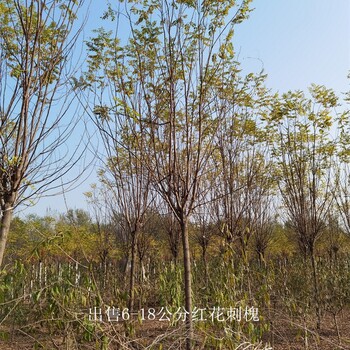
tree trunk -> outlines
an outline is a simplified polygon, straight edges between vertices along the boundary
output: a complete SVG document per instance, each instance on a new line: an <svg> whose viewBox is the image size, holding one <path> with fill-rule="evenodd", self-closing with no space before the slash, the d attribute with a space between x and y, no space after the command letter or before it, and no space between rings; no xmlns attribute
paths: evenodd
<svg viewBox="0 0 350 350"><path fill-rule="evenodd" d="M129 294L129 305L128 303L129 312L132 312L134 307L134 298L135 270L136 250L136 238L137 232L133 232L132 235L131 257L130 273Z"/></svg>
<svg viewBox="0 0 350 350"><path fill-rule="evenodd" d="M206 252L207 252L207 247L208 246L204 245L202 247L202 257L204 266L205 280L205 286L208 287L209 277L208 268Z"/></svg>
<svg viewBox="0 0 350 350"><path fill-rule="evenodd" d="M187 330L186 345L186 349L189 350L191 349L191 341L193 337L192 312L192 299L191 276L191 263L189 242L188 231L188 226L187 219L183 219L181 223L181 229L183 246L184 268L185 292L185 307L188 314L186 316L186 326Z"/></svg>
<svg viewBox="0 0 350 350"><path fill-rule="evenodd" d="M317 275L316 261L315 260L314 249L312 248L310 256L312 265L313 282L314 292L314 296L315 308L316 312L317 324L316 323L317 330L320 330L321 326L321 314L319 298L319 293Z"/></svg>
<svg viewBox="0 0 350 350"><path fill-rule="evenodd" d="M12 204L7 202L4 206L4 211L3 209L2 214L0 226L0 266L1 268L4 256L6 244L7 243L10 226L12 220L13 212Z"/></svg>

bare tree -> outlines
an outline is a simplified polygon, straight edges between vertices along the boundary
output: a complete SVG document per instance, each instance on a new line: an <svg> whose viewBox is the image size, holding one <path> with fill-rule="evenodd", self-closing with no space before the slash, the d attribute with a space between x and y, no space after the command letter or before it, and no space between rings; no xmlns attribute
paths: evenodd
<svg viewBox="0 0 350 350"><path fill-rule="evenodd" d="M350 188L349 190L350 182L350 155L348 147L350 140L350 124L349 117L350 111L348 110L341 113L338 117L338 128L339 132L337 146L337 165L334 169L334 196L339 219L345 232L350 236ZM350 102L350 93L348 93L346 100ZM334 216L332 222L335 219Z"/></svg>
<svg viewBox="0 0 350 350"><path fill-rule="evenodd" d="M173 259L174 263L177 264L178 262L179 255L180 251L181 237L181 232L178 221L176 219L173 213L171 211L164 219L165 224L166 222L166 230L169 246Z"/></svg>
<svg viewBox="0 0 350 350"><path fill-rule="evenodd" d="M213 243L213 239L217 231L217 227L215 219L213 214L212 207L212 202L204 200L203 205L197 209L193 216L193 221L192 225L194 233L194 241L200 246L204 270L205 285L207 286L210 280L209 278L208 261L207 257L209 248Z"/></svg>
<svg viewBox="0 0 350 350"><path fill-rule="evenodd" d="M118 223L128 236L130 269L129 280L129 309L133 311L134 305L135 277L138 241L145 225L147 212L150 210L154 197L151 187L150 175L143 161L147 158L145 140L141 137L142 129L133 111L125 106L129 101L134 107L138 100L130 99L126 91L121 90L118 97L125 108L106 107L104 103L110 96L122 86L124 77L113 76L107 74L101 78L105 85L100 87L99 93L94 89L93 107L90 113L99 132L104 147L100 157L104 165L99 174L101 183L109 193L111 202L109 210L113 213L114 217L118 217ZM100 68L107 71L112 68L108 63ZM109 102L113 106L113 99Z"/></svg>
<svg viewBox="0 0 350 350"><path fill-rule="evenodd" d="M350 188L349 190L350 182L350 171L348 163L340 162L340 166L335 177L334 190L334 196L339 215L344 229L347 234L350 234Z"/></svg>
<svg viewBox="0 0 350 350"><path fill-rule="evenodd" d="M116 238L116 226L112 218L112 214L110 208L114 206L110 203L111 197L108 189L104 187L99 187L95 184L91 184L91 190L84 193L90 208L90 212L92 212L93 228L96 233L98 234L99 246L97 251L106 277L107 277L107 265L110 258L110 254L113 247L113 244Z"/></svg>
<svg viewBox="0 0 350 350"><path fill-rule="evenodd" d="M145 166L154 187L170 208L180 226L184 259L186 320L188 329L187 348L191 348L192 326L192 301L190 248L188 227L190 218L205 188L200 186L203 176L209 171L210 159L212 153L214 136L220 122L221 114L214 100L214 86L218 87L223 85L227 77L235 71L234 53L232 39L234 25L243 21L249 13L249 0L236 3L230 1L210 2L202 1L146 1L141 4L137 1L127 2L123 12L129 24L131 37L125 46L121 47L119 41L112 38L110 34L103 30L89 43L90 53L90 70L87 76L89 84L99 82L99 68L101 63L108 66L103 75L114 81L112 95L114 100L112 105L107 106L103 99L98 112L108 117L108 110L136 123L133 138L143 150L143 154L133 151L132 157ZM114 17L120 19L120 12L115 12Z"/></svg>
<svg viewBox="0 0 350 350"><path fill-rule="evenodd" d="M268 209L267 204L271 193L272 177L268 172L269 164L268 136L265 131L265 127L258 118L265 108L265 102L269 96L264 85L265 75L259 75L255 76L251 74L242 79L236 74L226 86L226 93L216 95L225 116L220 126L216 141L217 147L215 154L215 160L217 164L217 174L214 187L217 192L215 206L215 210L220 233L230 248L236 249L239 256L247 263L247 250L250 239L257 231L259 223L264 218L263 213Z"/></svg>
<svg viewBox="0 0 350 350"><path fill-rule="evenodd" d="M73 27L81 1L15 0L4 0L0 9L0 187L1 224L0 229L0 264L2 263L10 225L14 209L21 203L30 198L56 186L55 181L62 178L73 166L78 156L76 152L79 146L73 146L74 152L70 151L66 143L72 134L77 117L70 114L71 95L68 95L72 53L80 30L73 34Z"/></svg>
<svg viewBox="0 0 350 350"><path fill-rule="evenodd" d="M105 126L101 124L99 129L102 135L105 139L106 151L109 155L107 164L101 178L102 182L110 192L113 197L112 207L110 209L117 215L119 215L119 223L129 235L130 267L129 292L129 310L133 310L134 306L135 275L137 258L137 250L146 220L147 213L150 209L154 197L151 190L151 184L149 175L142 163L142 154L139 153L137 158L132 156L136 151L124 138L123 148L120 147L118 142L112 140L105 133ZM119 133L118 124L109 123L116 126L115 134ZM133 128L129 123L128 128ZM139 152L143 152L141 146Z"/></svg>
<svg viewBox="0 0 350 350"><path fill-rule="evenodd" d="M265 257L267 248L271 242L273 237L274 227L276 224L276 216L274 216L272 212L274 208L273 201L273 197L271 192L263 196L257 198L257 200L255 203L253 211L254 215L254 229L252 234L254 249L257 254L260 265L266 264Z"/></svg>
<svg viewBox="0 0 350 350"><path fill-rule="evenodd" d="M276 146L274 153L277 163L277 179L283 203L289 224L293 230L305 259L309 258L311 262L313 279L314 299L317 318L317 328L320 328L321 316L315 253L315 244L326 226L326 219L330 211L333 199L331 183L332 175L332 160L335 150L335 145L330 136L330 129L332 125L331 109L337 105L337 99L333 91L328 90L324 87L314 85L310 87L311 99L306 98L303 92L288 92L275 102L270 121L275 127L277 134Z"/></svg>

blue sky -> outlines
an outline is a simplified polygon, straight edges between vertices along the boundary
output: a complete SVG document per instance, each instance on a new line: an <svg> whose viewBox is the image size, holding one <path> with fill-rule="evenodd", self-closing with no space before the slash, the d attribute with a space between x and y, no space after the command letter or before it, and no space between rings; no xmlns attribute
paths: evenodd
<svg viewBox="0 0 350 350"><path fill-rule="evenodd" d="M267 83L271 88L281 91L292 89L306 89L312 83L322 84L339 92L348 91L349 85L347 77L350 67L350 1L346 0L254 0L253 4L254 9L249 20L243 23L237 28L235 40L236 49L241 48L241 59L243 63L249 65L253 68L261 66L261 62L256 59L262 60L266 72L269 76Z"/></svg>
<svg viewBox="0 0 350 350"><path fill-rule="evenodd" d="M347 76L350 70L350 0L255 0L252 5L255 9L248 20L236 27L234 40L235 51L240 54L238 58L246 72L255 71L260 71L262 66L268 75L267 84L272 90L281 92L298 89L305 90L312 83L321 84L333 89L339 94L350 90L350 85ZM45 197L40 200L35 207L26 210L21 214L36 213L44 216L49 208L54 211L63 212L67 209L63 196ZM104 21L99 20L105 8L102 0L91 0L89 16L84 32L85 40L92 36L92 29L102 26ZM66 202L70 208L86 208L86 203L82 192L89 191L89 185L97 180L93 173L83 184L73 191L66 194Z"/></svg>

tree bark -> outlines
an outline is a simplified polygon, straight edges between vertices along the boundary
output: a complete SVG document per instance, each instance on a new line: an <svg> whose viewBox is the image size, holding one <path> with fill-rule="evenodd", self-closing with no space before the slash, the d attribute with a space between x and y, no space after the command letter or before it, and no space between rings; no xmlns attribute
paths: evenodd
<svg viewBox="0 0 350 350"><path fill-rule="evenodd" d="M3 211L2 209L2 214L0 226L0 267L2 266L5 250L9 232L10 228L10 226L13 214L13 209L11 204L9 203L5 203Z"/></svg>
<svg viewBox="0 0 350 350"><path fill-rule="evenodd" d="M187 330L186 343L186 349L189 350L191 349L191 341L193 337L192 312L192 298L191 275L191 263L189 242L188 231L188 226L187 219L183 219L181 223L181 228L183 247L184 270L185 290L185 308L187 313L186 318L186 326Z"/></svg>
<svg viewBox="0 0 350 350"><path fill-rule="evenodd" d="M208 266L206 253L207 249L207 246L203 246L202 249L202 257L204 266L205 280L205 286L208 287L209 279Z"/></svg>
<svg viewBox="0 0 350 350"><path fill-rule="evenodd" d="M317 330L321 330L321 314L319 296L319 292L317 274L316 260L315 259L314 249L312 248L310 255L312 267L313 280L314 298L316 314L316 324Z"/></svg>
<svg viewBox="0 0 350 350"><path fill-rule="evenodd" d="M134 307L134 302L135 274L135 270L136 250L136 238L137 232L133 232L132 235L131 257L130 274L129 294L129 302L128 304L129 312L132 312Z"/></svg>

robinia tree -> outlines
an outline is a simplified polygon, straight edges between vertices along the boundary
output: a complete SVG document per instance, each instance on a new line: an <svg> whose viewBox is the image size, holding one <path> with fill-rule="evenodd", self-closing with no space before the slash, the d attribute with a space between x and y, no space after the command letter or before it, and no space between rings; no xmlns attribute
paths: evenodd
<svg viewBox="0 0 350 350"><path fill-rule="evenodd" d="M46 190L55 186L55 180L59 179L70 169L77 158L77 153L70 151L66 143L74 127L76 118L68 113L72 94L68 94L70 73L72 73L72 63L70 59L80 30L73 30L73 26L77 18L76 13L82 2L77 0L4 0L0 4L0 165L0 265L3 259L11 221L14 209L29 198L41 194Z"/></svg>
<svg viewBox="0 0 350 350"><path fill-rule="evenodd" d="M334 200L332 190L333 164L336 151L336 143L331 134L331 128L336 119L334 116L335 108L338 104L338 99L333 91L322 86L312 85L309 89L311 98L306 97L304 92L299 91L284 93L281 99L277 97L273 106L269 124L276 134L276 140L274 154L277 164L276 176L287 220L292 228L301 251L305 259L310 259L313 279L314 298L317 320L317 328L320 329L321 319L321 313L319 297L319 284L317 274L315 251L317 241L326 227L326 219L329 215Z"/></svg>
<svg viewBox="0 0 350 350"><path fill-rule="evenodd" d="M98 98L93 110L100 123L101 117L107 125L121 119L132 121L133 128L104 127L104 131L113 130L110 136L123 147L130 145L130 139L135 140L127 155L137 158L142 157L138 161L148 173L152 186L170 208L181 228L184 268L186 321L187 325L187 348L191 348L192 328L192 305L191 264L189 234L189 222L196 207L209 189L202 184L213 163L209 161L215 146L215 136L224 114L216 95L219 90L224 90L229 77L237 75L237 65L232 40L235 26L248 17L250 0L237 1L149 0L122 2L117 11L109 9L105 16L115 20L117 28L123 29L123 37L101 28L89 43L89 70L80 85L89 88ZM142 147L142 151L135 151L134 146ZM130 36L125 40L125 32Z"/></svg>

